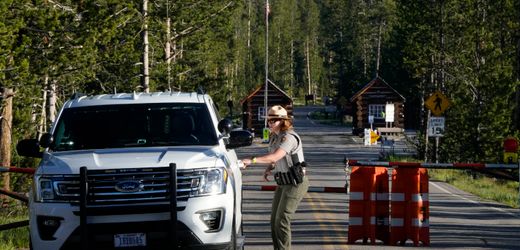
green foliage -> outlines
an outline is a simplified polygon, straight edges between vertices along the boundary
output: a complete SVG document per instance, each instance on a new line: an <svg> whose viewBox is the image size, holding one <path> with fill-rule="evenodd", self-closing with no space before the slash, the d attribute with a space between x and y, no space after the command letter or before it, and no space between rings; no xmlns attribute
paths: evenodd
<svg viewBox="0 0 520 250"><path fill-rule="evenodd" d="M465 191L476 195L486 200L492 200L509 206L515 208L519 208L518 199L518 187L519 183L514 181L499 180L476 173L471 173L458 170L448 170L434 169L429 171L429 175L432 180L437 180L449 183ZM475 174L478 178L474 178Z"/></svg>
<svg viewBox="0 0 520 250"><path fill-rule="evenodd" d="M3 231L0 231L0 249L4 250L27 249L29 248L29 228L26 226ZM8 204L2 204L3 206L0 212L0 225L11 223L24 221L28 219L28 211L26 207L22 205L15 205L7 210L5 206Z"/></svg>
<svg viewBox="0 0 520 250"><path fill-rule="evenodd" d="M421 96L419 100L428 97L434 90L442 90L453 103L446 113L446 132L441 141L439 161L472 161L495 162L500 159L499 155L502 139L509 134L514 133L513 110L516 105L514 97L518 87L518 81L513 69L518 66L517 58L512 56L517 48L517 41L514 37L518 34L518 10L508 2L484 2L467 0L469 1L443 1L439 2L401 1L398 5L398 30L404 45L402 49L404 65L409 73L419 83L417 89Z"/></svg>

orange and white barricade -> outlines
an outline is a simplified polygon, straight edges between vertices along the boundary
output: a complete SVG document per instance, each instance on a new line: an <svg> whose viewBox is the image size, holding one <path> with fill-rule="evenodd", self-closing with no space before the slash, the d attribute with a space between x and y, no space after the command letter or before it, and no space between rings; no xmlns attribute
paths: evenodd
<svg viewBox="0 0 520 250"><path fill-rule="evenodd" d="M386 167L353 167L350 176L349 209L349 220L348 243L352 244L361 239L366 244L369 238L371 243L375 244L377 239L387 243L389 239L389 196L388 173Z"/></svg>
<svg viewBox="0 0 520 250"><path fill-rule="evenodd" d="M425 246L429 246L430 242L429 237L429 209L428 186L428 181L427 170L423 168L398 168L393 170L392 175L391 210L390 235L390 244L395 245L399 242L402 246L410 238L413 242L414 246L418 246L420 241Z"/></svg>

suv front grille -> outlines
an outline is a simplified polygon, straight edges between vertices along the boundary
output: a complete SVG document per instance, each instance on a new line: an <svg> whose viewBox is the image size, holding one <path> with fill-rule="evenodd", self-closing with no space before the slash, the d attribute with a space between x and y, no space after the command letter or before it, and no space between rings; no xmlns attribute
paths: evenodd
<svg viewBox="0 0 520 250"><path fill-rule="evenodd" d="M87 170L87 201L86 205L89 207L115 207L142 206L146 204L163 205L169 204L170 198L170 167L157 167L155 168L110 169L102 170ZM203 177L201 172L196 170L177 170L177 206L180 210L184 209L189 198L194 196L198 192L199 186ZM79 203L80 181L67 181L59 188L69 195L75 197L73 203ZM127 186L131 187L130 191Z"/></svg>

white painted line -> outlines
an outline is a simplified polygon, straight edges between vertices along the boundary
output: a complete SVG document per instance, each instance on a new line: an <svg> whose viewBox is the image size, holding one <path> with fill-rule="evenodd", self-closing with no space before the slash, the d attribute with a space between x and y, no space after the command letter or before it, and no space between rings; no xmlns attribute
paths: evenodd
<svg viewBox="0 0 520 250"><path fill-rule="evenodd" d="M430 184L431 184L442 191L453 196L467 201L471 203L477 204L481 206L489 209L499 211L497 212L505 213L514 217L519 218L520 218L520 215L516 214L513 213L500 208L495 207L491 207L481 203L481 202L469 199L460 195L453 193L443 188L437 184L433 182L430 182Z"/></svg>

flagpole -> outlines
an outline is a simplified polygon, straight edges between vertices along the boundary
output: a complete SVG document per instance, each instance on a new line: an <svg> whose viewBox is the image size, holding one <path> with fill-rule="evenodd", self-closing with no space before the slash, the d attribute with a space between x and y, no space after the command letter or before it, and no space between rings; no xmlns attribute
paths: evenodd
<svg viewBox="0 0 520 250"><path fill-rule="evenodd" d="M267 111L268 99L268 61L269 63L268 56L268 37L269 39L268 33L269 29L268 28L268 19L270 8L269 4L269 0L266 0L265 13L266 30L265 43L265 80L264 101L264 109L265 113L264 124L264 128L267 128L267 115L268 109Z"/></svg>

